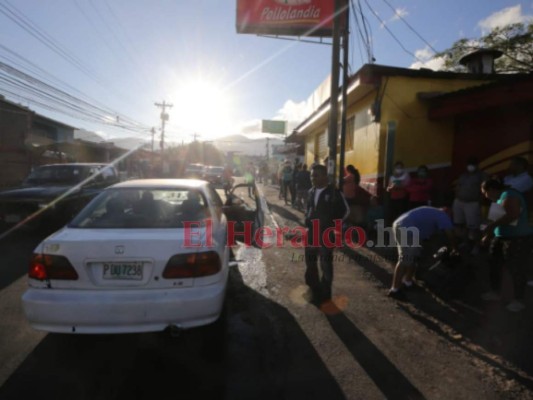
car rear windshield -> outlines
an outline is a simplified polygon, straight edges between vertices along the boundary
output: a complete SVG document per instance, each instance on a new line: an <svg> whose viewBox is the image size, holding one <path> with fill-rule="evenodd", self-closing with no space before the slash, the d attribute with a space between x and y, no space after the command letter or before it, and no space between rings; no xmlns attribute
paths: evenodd
<svg viewBox="0 0 533 400"><path fill-rule="evenodd" d="M198 190L186 188L176 189L115 188L106 190L97 197L78 214L69 225L70 227L81 228L184 228L187 222L200 223L211 217L204 195Z"/></svg>
<svg viewBox="0 0 533 400"><path fill-rule="evenodd" d="M88 175L88 168L81 166L63 165L57 165L53 166L45 166L39 167L32 171L25 181L26 184L75 184L84 180Z"/></svg>
<svg viewBox="0 0 533 400"><path fill-rule="evenodd" d="M224 168L222 167L209 167L208 170L209 173L218 174L220 174L224 172Z"/></svg>

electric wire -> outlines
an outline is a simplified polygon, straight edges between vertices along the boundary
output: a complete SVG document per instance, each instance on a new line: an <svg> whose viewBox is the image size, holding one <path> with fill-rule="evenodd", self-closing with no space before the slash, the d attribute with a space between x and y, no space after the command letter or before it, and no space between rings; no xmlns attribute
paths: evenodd
<svg viewBox="0 0 533 400"><path fill-rule="evenodd" d="M405 52L413 57L420 62L425 62L417 56L412 52L406 48L403 44L396 36L388 27L387 25L377 13L370 5L368 1L369 0L364 0L367 6L376 18L381 23L383 27L391 36L404 51Z"/></svg>
<svg viewBox="0 0 533 400"><path fill-rule="evenodd" d="M412 25L408 23L406 19L399 13L397 11L390 3L388 0L383 0L393 11L398 18L411 30L414 34L428 46L434 53L438 53L438 51L423 37L418 33Z"/></svg>
<svg viewBox="0 0 533 400"><path fill-rule="evenodd" d="M352 0L351 0L352 10L353 17L357 26L358 31L360 39L360 41L365 48L366 52L366 58L368 63L372 63L374 59L372 47L371 43L371 39L368 34L368 30L366 29L366 25L364 22L365 17L361 10L357 8Z"/></svg>
<svg viewBox="0 0 533 400"><path fill-rule="evenodd" d="M88 67L79 59L75 56L71 54L49 35L40 28L6 0L3 0L0 4L0 12L9 19L40 42L73 66L95 81L104 86L106 86L106 84L100 76Z"/></svg>
<svg viewBox="0 0 533 400"><path fill-rule="evenodd" d="M5 63L0 62L0 70L3 70L7 74L14 76L23 81L32 83L36 88L39 87L43 88L54 94L65 98L69 101L77 103L91 111L108 116L112 115L116 119L122 119L124 122L133 126L144 126L142 124L109 108L94 105L82 99L76 97L62 90L56 88Z"/></svg>
<svg viewBox="0 0 533 400"><path fill-rule="evenodd" d="M370 23L367 22L367 19L362 7L361 2L360 0L356 0L358 1L358 8L359 14L361 18L362 23L365 34L366 41L368 45L369 51L369 56L370 60L373 60L374 54L373 55L372 40L372 34L371 27Z"/></svg>
<svg viewBox="0 0 533 400"><path fill-rule="evenodd" d="M70 117L86 121L136 132L147 131L149 128L130 119L126 119L121 120L107 110L93 105L70 94L49 85L0 61L0 91L15 96L20 99L36 104L46 109L64 114Z"/></svg>

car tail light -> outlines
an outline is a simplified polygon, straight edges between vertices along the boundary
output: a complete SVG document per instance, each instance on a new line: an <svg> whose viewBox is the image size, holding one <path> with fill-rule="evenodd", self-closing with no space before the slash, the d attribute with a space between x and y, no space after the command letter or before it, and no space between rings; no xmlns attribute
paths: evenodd
<svg viewBox="0 0 533 400"><path fill-rule="evenodd" d="M221 270L221 262L218 253L210 250L209 252L182 254L175 255L170 258L163 272L163 277L167 279L175 279L201 277L213 275L217 273Z"/></svg>
<svg viewBox="0 0 533 400"><path fill-rule="evenodd" d="M40 254L33 254L30 263L29 272L28 274L30 278L41 280L53 279L58 280L78 280L78 275L76 271L72 266L67 258L63 256Z"/></svg>

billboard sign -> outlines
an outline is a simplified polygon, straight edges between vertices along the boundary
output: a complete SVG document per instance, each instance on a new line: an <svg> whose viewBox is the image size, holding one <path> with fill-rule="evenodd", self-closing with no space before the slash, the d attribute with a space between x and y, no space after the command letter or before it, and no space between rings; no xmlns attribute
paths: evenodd
<svg viewBox="0 0 533 400"><path fill-rule="evenodd" d="M286 121L278 120L262 120L262 133L282 134L286 134Z"/></svg>
<svg viewBox="0 0 533 400"><path fill-rule="evenodd" d="M244 33L298 36L312 36L331 37L333 28L333 17L335 6L335 0L237 0L237 33Z"/></svg>

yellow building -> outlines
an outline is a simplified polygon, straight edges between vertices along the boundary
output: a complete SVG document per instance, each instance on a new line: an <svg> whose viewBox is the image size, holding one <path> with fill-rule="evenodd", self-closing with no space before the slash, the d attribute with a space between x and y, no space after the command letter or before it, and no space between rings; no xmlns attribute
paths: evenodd
<svg viewBox="0 0 533 400"><path fill-rule="evenodd" d="M420 164L428 165L438 191L438 183L449 185L449 179L438 179L446 176L451 165L454 134L454 124L452 119L444 120L432 120L428 119L429 98L436 95L506 79L506 75L439 72L424 69L418 70L367 64L351 77L347 92L347 114L345 150L345 165L353 164L361 173L363 187L375 194L381 193L384 177L388 177L395 161L402 161L409 172L415 171ZM328 155L327 135L330 106L328 96L321 96L322 101L309 117L298 126L291 136L293 140L305 142L305 161L309 166L317 157L322 163ZM337 175L339 172L339 156L337 162ZM324 87L316 89L324 92Z"/></svg>

